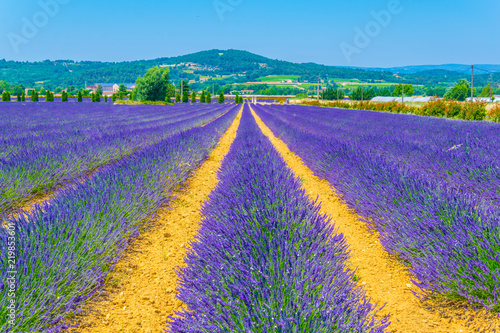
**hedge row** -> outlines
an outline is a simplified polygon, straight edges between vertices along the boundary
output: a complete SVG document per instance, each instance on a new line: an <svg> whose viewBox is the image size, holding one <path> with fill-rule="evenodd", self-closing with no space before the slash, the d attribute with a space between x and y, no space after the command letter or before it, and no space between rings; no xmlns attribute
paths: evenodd
<svg viewBox="0 0 500 333"><path fill-rule="evenodd" d="M480 103L460 102L451 100L441 99L442 100L432 101L421 107L417 106L406 105L401 103L395 102L376 103L368 101L364 102L355 102L337 101L322 103L318 101L307 101L300 104L315 106L322 106L346 109L355 109L397 113L412 114L424 116L444 117L453 119L472 120L487 120L500 122L500 104L495 105L494 109L486 110L487 103Z"/></svg>

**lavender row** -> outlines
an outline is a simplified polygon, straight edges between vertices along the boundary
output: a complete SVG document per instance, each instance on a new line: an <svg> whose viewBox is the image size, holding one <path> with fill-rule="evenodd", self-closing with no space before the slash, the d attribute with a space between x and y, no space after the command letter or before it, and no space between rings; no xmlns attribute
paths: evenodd
<svg viewBox="0 0 500 333"><path fill-rule="evenodd" d="M110 135L122 131L129 131L136 128L145 128L154 126L155 122L159 125L181 120L177 118L205 110L206 107L191 108L174 106L169 107L161 106L152 106L148 108L143 106L105 105L94 104L84 105L78 104L72 105L56 104L47 106L38 104L28 105L0 104L0 139L2 143L0 156L5 157L27 149L33 149L51 147L56 147L61 144L86 140L105 135Z"/></svg>
<svg viewBox="0 0 500 333"><path fill-rule="evenodd" d="M55 148L64 148L64 145L106 137L111 137L117 134L130 132L137 130L157 127L188 119L214 110L209 108L151 107L147 108L140 106L131 107L127 106L109 106L91 105L92 108L79 105L68 107L60 106L49 108L36 105L30 108L20 107L1 108L0 113L3 117L0 123L0 138L2 142L0 153L2 158L6 158L38 149Z"/></svg>
<svg viewBox="0 0 500 333"><path fill-rule="evenodd" d="M261 133L246 104L237 137L223 163L219 172L220 181L202 210L202 226L186 258L187 267L181 271L179 299L187 304L188 309L178 314L169 325L172 332L383 332L387 321L376 321L373 316L373 308L364 297L363 291L355 286L352 272L344 265L349 253L342 235L336 235L326 216L319 214L320 206L309 200L301 186L301 182L286 165L269 140Z"/></svg>
<svg viewBox="0 0 500 333"><path fill-rule="evenodd" d="M192 110L184 108L157 108L153 114L149 110L144 115L141 109L134 108L124 115L120 113L120 106L114 106L113 109L106 108L106 114L100 113L98 117L87 122L65 125L76 114L70 109L53 109L44 117L53 117L60 116L59 121L49 125L42 124L32 128L25 126L25 131L17 130L13 133L23 133L24 137L4 141L8 143L23 141L22 148L0 159L0 213L9 211L17 205L28 200L35 195L67 182L105 164L128 155L135 151L142 149L180 131L201 125L219 116L227 111L228 107L205 107ZM85 116L92 118L91 110L77 109L76 118ZM16 121L20 128L22 118L27 116L24 111L16 120L9 120L10 124ZM123 121L114 121L118 117Z"/></svg>
<svg viewBox="0 0 500 333"><path fill-rule="evenodd" d="M181 185L191 171L205 159L222 134L229 126L239 110L235 106L226 114L204 127L191 129L174 135L109 166L99 170L91 180L64 191L48 204L38 206L29 214L9 219L8 223L15 228L16 290L14 299L9 296L7 251L8 229L0 228L0 274L0 332L58 332L78 305L90 297L110 270L130 240L136 236L142 221L168 202L173 190ZM10 323L8 304L11 299L15 300L16 307L14 325Z"/></svg>
<svg viewBox="0 0 500 333"><path fill-rule="evenodd" d="M398 164L406 164L412 169L444 183L459 191L475 194L487 201L500 205L500 154L492 153L500 150L500 125L495 123L462 121L405 115L381 114L377 112L290 106L271 106L266 108L282 121L306 132L319 136L331 138L349 144L356 142L357 149L363 149L368 153L377 155Z"/></svg>
<svg viewBox="0 0 500 333"><path fill-rule="evenodd" d="M369 151L355 140L342 140L335 137L315 134L315 128L301 129L304 125L302 121L292 121L293 113L289 113L289 121L284 121L269 108L255 107L256 112L275 134L285 141L293 152L298 154L317 175L326 179L339 191L346 203L367 219L367 223L379 231L384 247L410 264L410 270L423 294L435 293L452 300L464 300L496 311L500 310L500 214L497 203L482 197L474 191L458 190L454 185L442 180L439 174L427 173L420 169L418 162L416 166L409 160L396 162L393 157ZM373 145L388 146L382 133ZM404 127L391 131L395 138L408 129ZM353 126L349 129L354 133L359 127ZM350 131L347 126L344 131Z"/></svg>

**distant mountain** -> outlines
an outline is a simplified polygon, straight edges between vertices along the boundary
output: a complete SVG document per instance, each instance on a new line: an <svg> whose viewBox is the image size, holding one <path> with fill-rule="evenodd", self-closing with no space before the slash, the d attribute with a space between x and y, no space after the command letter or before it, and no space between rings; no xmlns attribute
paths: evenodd
<svg viewBox="0 0 500 333"><path fill-rule="evenodd" d="M388 71L399 74L413 74L426 71L440 70L444 70L454 72L465 72L470 73L471 65L457 64L445 64L441 65L425 65L409 66L386 68L362 68L366 70L383 71ZM493 72L500 72L500 65L483 64L481 65L474 65L477 70L477 74L482 74L487 73L484 71Z"/></svg>
<svg viewBox="0 0 500 333"><path fill-rule="evenodd" d="M298 75L302 81L317 82L317 78L355 79L371 83L381 81L398 83L402 80L396 74L404 74L407 78L408 83L419 84L428 84L449 83L457 81L459 77L468 77L460 72L464 65L418 66L397 67L388 69L378 68L360 68L329 66L312 63L304 63L300 64L291 62L271 59L245 51L233 50L209 50L181 56L148 60L141 60L126 62L109 62L60 60L52 61L48 60L37 62L23 62L0 60L0 79L13 84L22 84L27 87L42 85L46 88L52 89L71 86L82 87L85 83L90 84L98 82L105 83L122 83L135 82L138 76L142 76L148 69L154 66L170 66L171 79L174 83L179 82L181 78L200 82L200 77L218 77L217 83L225 84L253 81L260 77L270 75ZM479 65L484 69L495 69L500 71L500 65ZM486 82L490 75L482 77L478 77L479 82ZM496 80L500 83L500 73Z"/></svg>

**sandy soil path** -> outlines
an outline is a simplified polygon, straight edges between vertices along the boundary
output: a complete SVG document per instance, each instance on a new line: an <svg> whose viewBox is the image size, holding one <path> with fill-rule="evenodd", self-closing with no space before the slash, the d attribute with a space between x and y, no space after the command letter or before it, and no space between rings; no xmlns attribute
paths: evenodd
<svg viewBox="0 0 500 333"><path fill-rule="evenodd" d="M105 290L87 304L82 307L83 313L75 319L82 325L68 331L72 332L126 333L161 332L166 328L166 319L183 305L176 297L177 278L176 269L185 265L184 258L189 241L196 235L201 218L199 211L202 204L217 184L217 172L235 137L241 115L241 110L234 122L223 136L207 161L196 170L186 186L178 195L171 205L160 210L154 227L143 233L131 244L108 278Z"/></svg>
<svg viewBox="0 0 500 333"><path fill-rule="evenodd" d="M459 318L453 310L426 306L411 293L410 289L415 288L412 284L408 270L393 257L386 252L381 245L377 234L369 232L365 224L359 220L355 212L342 202L332 189L328 182L315 176L299 157L290 151L284 142L274 136L270 130L252 110L259 126L281 154L289 167L294 171L296 175L304 180L303 185L312 200L319 198L322 208L322 212L327 214L331 217L339 232L344 234L351 253L350 266L357 269L356 275L360 278L359 282L366 290L373 303L386 304L380 315L386 315L390 312L391 324L389 328L390 332L413 333L435 333L476 332L480 325L484 328L493 323L483 321L473 327L465 321L471 317L462 310ZM479 330L487 333L494 330Z"/></svg>

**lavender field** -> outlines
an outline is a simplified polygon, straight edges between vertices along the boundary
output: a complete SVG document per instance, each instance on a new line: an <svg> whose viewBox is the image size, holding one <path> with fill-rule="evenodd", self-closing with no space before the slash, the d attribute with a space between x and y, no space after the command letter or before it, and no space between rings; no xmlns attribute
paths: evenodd
<svg viewBox="0 0 500 333"><path fill-rule="evenodd" d="M334 229L325 216L319 213L320 207L308 199L301 187L301 182L286 165L270 142L261 132L246 105L236 139L220 170L220 184L212 193L202 212L203 216L202 225L192 249L186 259L188 267L181 272L180 299L188 305L189 311L180 314L171 325L172 332L305 332L384 332L387 320L375 320L373 313L374 307L367 301L362 290L353 283L353 272L344 264L349 252L342 235L335 235Z"/></svg>
<svg viewBox="0 0 500 333"><path fill-rule="evenodd" d="M0 229L0 332L80 332L80 310L96 299L96 294L107 287L107 279L148 226L153 235L162 207L179 211L175 218L183 233L193 232L188 243L177 244L168 231L159 235L163 243L174 243L179 254L162 252L156 280L169 280L169 290L155 290L154 303L164 331L177 332L392 332L393 313L384 310L384 303L370 299L377 285L367 285L352 259L348 237L338 231L335 219L341 215L305 190L304 181L284 156L294 153L327 185L325 195L336 196L359 215L365 229L374 232L384 249L411 278L418 291L408 294L415 300L429 296L495 313L500 312L500 133L500 124L462 121L373 112L284 105L180 104L165 106L92 103L3 103L0 107L0 216L4 227ZM183 203L172 206L179 193L194 195L187 184L198 175L199 167L217 159L218 167L209 169L217 181L196 207ZM291 151L284 153L253 117L252 110ZM235 128L225 155L212 155L231 128ZM115 300L106 318L129 311L143 315ZM199 212L196 231L188 229L184 211ZM167 276L165 261L175 262L176 271ZM139 287L132 296L151 303ZM94 321L109 325L100 314ZM140 325L129 332L148 331ZM159 221L168 229L172 221ZM200 181L203 189L213 185ZM141 283L151 284L149 275ZM400 305L389 304L391 310Z"/></svg>
<svg viewBox="0 0 500 333"><path fill-rule="evenodd" d="M255 111L273 132L287 143L317 175L328 180L347 204L364 217L367 224L378 232L385 248L408 264L416 285L421 288L421 294L439 296L453 301L460 300L498 312L500 308L500 175L500 124L462 121L405 115L383 114L376 112L293 106L254 106Z"/></svg>
<svg viewBox="0 0 500 333"><path fill-rule="evenodd" d="M0 247L2 255L12 252L16 263L12 269L12 258L1 255L0 318L7 318L9 301L15 299L17 312L14 324L1 320L0 332L57 332L66 326L66 318L101 285L103 280L132 238L136 237L141 223L169 201L173 192L208 155L220 136L232 122L240 107L231 106L190 108L161 108L150 107L110 108L99 106L92 110L85 109L88 105L79 109L59 109L19 110L1 109L4 114L10 112L9 117L4 118L4 128L14 128L18 130L5 132L4 142L10 143L4 151L4 170L24 161L21 156L29 157L35 155L15 183L23 184L21 175L43 182L54 177L60 181L90 170L87 163L78 169L77 162L91 161L101 154L108 163L87 180L78 182L64 190L48 203L36 205L31 212L7 217L4 223L15 228L15 247L8 245L10 234L7 228L0 228ZM19 272L16 282L15 297L10 297L8 279L11 271ZM2 188L5 194L14 180L5 176ZM43 175L33 175L40 163L49 170ZM33 118L27 117L25 111L34 113ZM23 123L21 119L31 119Z"/></svg>
<svg viewBox="0 0 500 333"><path fill-rule="evenodd" d="M111 104L91 103L29 103L25 105L18 103L3 103L0 112L0 140L2 144L0 150L0 214L9 212L38 194L42 194L57 186L63 185L72 180L106 164L149 146L181 131L200 126L226 112L228 106L174 106L168 109L154 106L123 106L117 107Z"/></svg>

